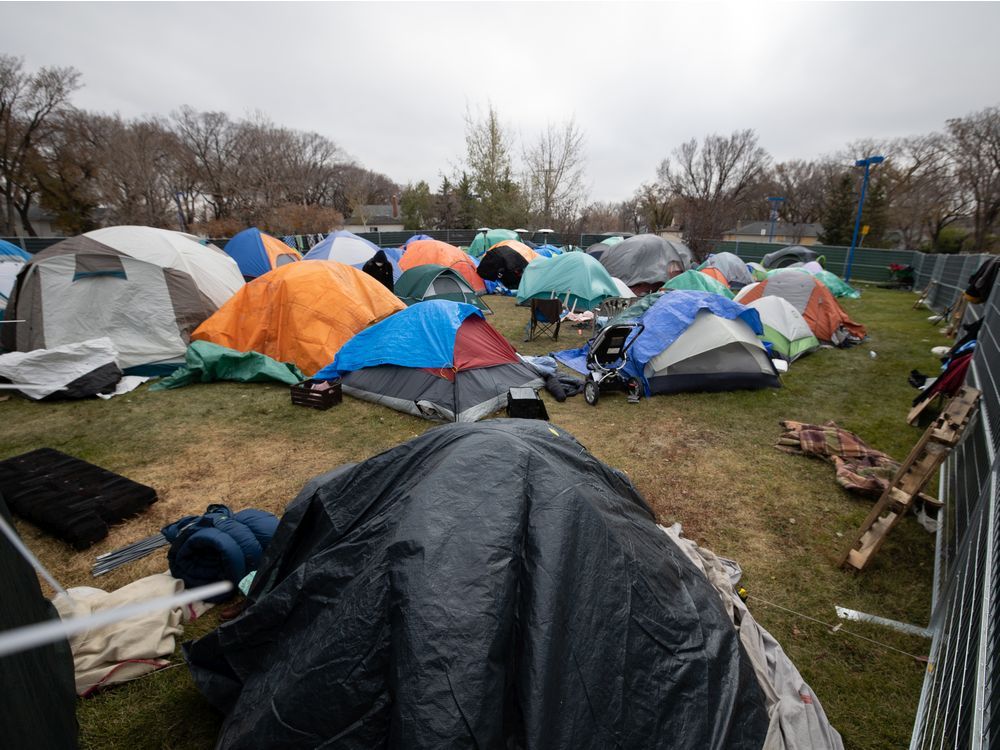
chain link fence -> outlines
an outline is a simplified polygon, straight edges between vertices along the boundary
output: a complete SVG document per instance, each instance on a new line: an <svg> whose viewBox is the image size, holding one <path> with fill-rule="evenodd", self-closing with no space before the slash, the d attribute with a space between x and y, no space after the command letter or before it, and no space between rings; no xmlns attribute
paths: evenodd
<svg viewBox="0 0 1000 750"><path fill-rule="evenodd" d="M1000 463L996 459L1000 443L1000 287L995 285L986 304L966 310L965 322L983 318L968 381L983 393L978 414L941 470L941 496L946 506L938 532L934 592L930 627L934 637L910 745L911 750L1000 747L1000 535ZM984 260L984 256L925 256L915 258L915 286L927 291L927 304L939 312L958 302L970 276Z"/></svg>

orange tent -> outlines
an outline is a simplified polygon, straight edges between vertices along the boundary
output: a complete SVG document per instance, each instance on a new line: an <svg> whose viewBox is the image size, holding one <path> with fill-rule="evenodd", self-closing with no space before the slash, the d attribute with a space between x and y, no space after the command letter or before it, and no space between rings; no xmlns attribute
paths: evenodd
<svg viewBox="0 0 1000 750"><path fill-rule="evenodd" d="M408 244L399 262L400 268L405 271L418 266L434 264L454 269L464 278L477 293L485 293L485 284L476 271L476 265L470 256L458 248L447 243L431 239L413 241Z"/></svg>
<svg viewBox="0 0 1000 750"><path fill-rule="evenodd" d="M866 328L850 319L825 285L809 274L791 271L776 274L763 281L746 286L735 296L735 301L745 305L764 296L779 296L791 303L804 318L815 336L821 341L839 345L863 339L866 335Z"/></svg>
<svg viewBox="0 0 1000 750"><path fill-rule="evenodd" d="M729 281L722 272L718 268L710 267L708 268L700 269L700 272L709 276L720 282L724 286L729 287Z"/></svg>
<svg viewBox="0 0 1000 750"><path fill-rule="evenodd" d="M244 352L256 351L283 362L292 362L309 376L329 364L344 343L369 325L405 308L404 304L373 277L355 268L332 261L314 260L281 266L246 284L215 313L201 324L190 337L194 340L204 340Z"/></svg>
<svg viewBox="0 0 1000 750"><path fill-rule="evenodd" d="M516 240L503 240L503 241L496 243L490 248L501 246L506 246L511 248L521 255L529 263L536 258L541 257L535 251L523 243Z"/></svg>

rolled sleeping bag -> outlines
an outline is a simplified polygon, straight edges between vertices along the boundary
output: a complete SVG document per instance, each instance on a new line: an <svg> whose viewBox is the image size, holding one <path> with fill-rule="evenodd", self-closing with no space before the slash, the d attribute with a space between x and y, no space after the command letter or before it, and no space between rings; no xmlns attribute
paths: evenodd
<svg viewBox="0 0 1000 750"><path fill-rule="evenodd" d="M182 580L187 589L227 579L236 586L249 572L257 569L265 549L278 525L278 517L264 511L249 509L233 515L227 506L212 505L203 516L187 516L164 528L162 532L171 543L168 559L171 575ZM234 594L235 591L206 600L215 603L228 600Z"/></svg>

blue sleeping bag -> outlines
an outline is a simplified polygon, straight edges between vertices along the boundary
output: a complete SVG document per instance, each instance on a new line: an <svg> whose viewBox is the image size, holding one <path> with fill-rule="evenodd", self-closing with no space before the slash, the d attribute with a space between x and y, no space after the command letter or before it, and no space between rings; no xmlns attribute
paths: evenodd
<svg viewBox="0 0 1000 750"><path fill-rule="evenodd" d="M226 505L209 505L205 514L200 516L186 516L163 528L161 532L171 545L168 555L170 574L182 580L188 589L223 580L231 581L235 587L244 576L258 568L264 551L271 540L280 520L275 515L261 510L247 509L234 514ZM206 600L216 603L227 600L232 596L232 592Z"/></svg>

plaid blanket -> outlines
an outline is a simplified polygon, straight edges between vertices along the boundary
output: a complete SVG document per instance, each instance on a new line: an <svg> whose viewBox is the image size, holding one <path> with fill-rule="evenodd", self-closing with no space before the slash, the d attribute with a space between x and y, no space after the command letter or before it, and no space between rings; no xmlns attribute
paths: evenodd
<svg viewBox="0 0 1000 750"><path fill-rule="evenodd" d="M793 454L817 456L834 464L837 483L848 490L878 498L889 485L900 464L886 454L871 447L855 434L840 428L832 421L822 425L816 425L787 420L781 423L786 431L775 446L780 450Z"/></svg>

